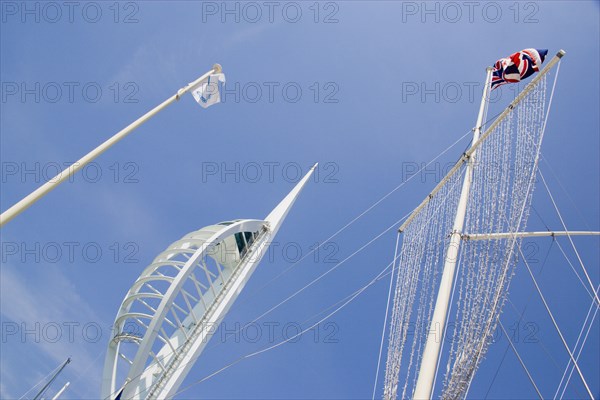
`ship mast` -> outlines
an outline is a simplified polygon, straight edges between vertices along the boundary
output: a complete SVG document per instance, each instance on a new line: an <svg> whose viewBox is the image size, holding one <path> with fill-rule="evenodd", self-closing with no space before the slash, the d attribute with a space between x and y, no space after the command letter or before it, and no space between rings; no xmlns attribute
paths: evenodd
<svg viewBox="0 0 600 400"><path fill-rule="evenodd" d="M429 330L413 399L431 399L438 359L448 311L462 233L472 179L475 157L475 151L470 155L467 165L452 231L449 248L445 258L443 272L434 311ZM486 71L486 78L477 120L473 133L472 147L479 139L485 110L489 100L489 94L491 86L492 68L488 67Z"/></svg>
<svg viewBox="0 0 600 400"><path fill-rule="evenodd" d="M524 97L534 85L538 81L560 60L565 53L561 50L533 80L497 118L480 138L482 121L489 98L491 87L492 68L488 66L485 84L472 142L471 147L462 157L467 162L466 170L454 220L450 242L445 258L443 270L432 319L430 323L425 346L419 370L413 398L418 400L425 399L431 399L434 386L435 376L447 318L461 240L469 238L463 236L463 229L475 162L475 153L481 142L492 132L495 127ZM431 198L438 189L446 181L442 180L430 195L403 224L399 231L402 232L406 226ZM447 176L451 175L455 170L453 169Z"/></svg>

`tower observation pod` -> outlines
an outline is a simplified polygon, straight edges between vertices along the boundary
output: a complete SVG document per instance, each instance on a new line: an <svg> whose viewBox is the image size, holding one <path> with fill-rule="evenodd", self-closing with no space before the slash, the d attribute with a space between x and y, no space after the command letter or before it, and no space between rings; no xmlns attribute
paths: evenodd
<svg viewBox="0 0 600 400"><path fill-rule="evenodd" d="M101 393L102 399L165 399L174 395L224 317L254 271L302 189L309 179L317 165L316 163L294 188L264 220L244 219L218 223L190 233L173 243L146 267L127 293L117 313L107 350L104 367Z"/></svg>

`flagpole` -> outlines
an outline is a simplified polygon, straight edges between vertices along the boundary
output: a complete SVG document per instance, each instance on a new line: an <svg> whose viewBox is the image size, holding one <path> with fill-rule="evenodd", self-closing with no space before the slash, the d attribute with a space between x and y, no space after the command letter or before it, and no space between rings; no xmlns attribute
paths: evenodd
<svg viewBox="0 0 600 400"><path fill-rule="evenodd" d="M440 350L443 338L455 271L470 189L476 153L472 152L467 165L450 241L446 257L433 315L427 335L426 343L421 362L413 398L415 400L431 399ZM493 69L489 66L486 71L486 79L476 124L473 134L472 145L476 144L480 136L485 108L488 102Z"/></svg>
<svg viewBox="0 0 600 400"><path fill-rule="evenodd" d="M73 176L74 174L118 142L124 138L140 126L172 103L179 100L182 96L212 74L221 73L223 68L218 64L214 64L211 70L179 90L172 96L154 108L120 131L83 157L79 160L60 172L53 178L25 197L0 215L0 227L2 227L8 222L14 218L59 185L59 184Z"/></svg>

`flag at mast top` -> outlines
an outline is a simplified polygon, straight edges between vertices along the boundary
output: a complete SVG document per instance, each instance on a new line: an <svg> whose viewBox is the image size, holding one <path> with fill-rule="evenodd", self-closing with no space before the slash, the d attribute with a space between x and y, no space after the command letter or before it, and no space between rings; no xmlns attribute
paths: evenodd
<svg viewBox="0 0 600 400"><path fill-rule="evenodd" d="M192 95L201 107L206 108L216 103L220 103L220 92L221 88L225 83L226 79L219 64L215 64L213 67L214 72L194 85L190 90Z"/></svg>
<svg viewBox="0 0 600 400"><path fill-rule="evenodd" d="M504 84L519 82L539 71L540 66L543 63L548 52L548 49L540 49L529 48L520 51L499 60L494 64L492 77L491 88L494 89Z"/></svg>

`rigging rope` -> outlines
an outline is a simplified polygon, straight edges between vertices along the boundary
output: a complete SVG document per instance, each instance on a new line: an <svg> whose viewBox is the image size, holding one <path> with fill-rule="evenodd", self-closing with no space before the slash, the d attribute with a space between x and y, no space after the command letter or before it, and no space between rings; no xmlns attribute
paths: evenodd
<svg viewBox="0 0 600 400"><path fill-rule="evenodd" d="M546 310L547 311L558 334L563 344L569 355L570 359L573 363L588 393L589 397L593 400L594 397L581 370L570 349L555 319L537 282L525 257L520 248L519 249L520 253L523 258L524 262L538 292Z"/></svg>
<svg viewBox="0 0 600 400"><path fill-rule="evenodd" d="M508 353L510 346L511 345L507 344L502 357L488 388L485 394L484 399L485 400L488 398L489 393L492 388L500 370ZM519 311L509 298L509 302L513 308L518 318L517 323L516 321L517 326L520 326L526 311L533 297L533 293L530 293L523 309ZM543 271L549 256L551 250L556 240L553 237L551 244L547 251L541 266L539 273L541 275ZM532 209L536 210L532 205Z"/></svg>
<svg viewBox="0 0 600 400"><path fill-rule="evenodd" d="M395 268L395 262L398 256L398 250L400 237L400 233L397 233L396 243L395 247L394 256L388 291L384 321L381 338L380 346L374 383L372 396L372 400L376 399L375 398L376 390L377 386L382 354L383 352L383 347L385 339L385 334L387 327L387 323L389 311L390 302L392 293L394 272Z"/></svg>
<svg viewBox="0 0 600 400"><path fill-rule="evenodd" d="M317 246L286 269L263 285L253 293L250 296L260 292L275 281L288 272L305 259L310 256L321 247L332 240L365 215L375 208L386 199L404 186L437 160L471 133L471 130L468 131L428 162L420 168L413 174L379 199L358 215L348 222L325 240L320 241L318 246ZM499 114L493 117L496 118Z"/></svg>
<svg viewBox="0 0 600 400"><path fill-rule="evenodd" d="M559 177L552 167L548 160L542 155L542 160L546 165L554 178L558 184L562 191L567 197L573 209L576 211L587 230L592 230L588 222L588 219L584 217L582 212L576 203L571 195L566 189Z"/></svg>
<svg viewBox="0 0 600 400"><path fill-rule="evenodd" d="M525 371L529 379L538 395L538 396L541 400L545 399L544 398L541 393L532 376L526 366L517 350L509 336L501 321L499 321L499 327L500 325L502 331L507 338L508 341L510 346L515 354L517 356L518 360Z"/></svg>
<svg viewBox="0 0 600 400"><path fill-rule="evenodd" d="M560 221L564 229L567 233L567 236L572 247L575 253L587 280L594 295L595 300L600 307L600 299L598 295L597 291L594 290L594 286L591 280L583 262L575 246L560 212L541 171L539 171L540 176L547 192L556 211Z"/></svg>
<svg viewBox="0 0 600 400"><path fill-rule="evenodd" d="M574 347L574 350L577 349L581 336L582 335L590 315L591 312L594 308L594 315L593 315L583 341L575 359L577 361L578 361L586 342L598 312L599 308L595 307L595 303L593 300L589 309L581 329ZM561 387L563 381L568 370L570 366L571 361L570 359L567 363L566 367L556 392L553 399L555 399ZM561 399L563 397L572 375L574 368L572 367L564 387L561 393ZM600 284L597 289L600 289Z"/></svg>
<svg viewBox="0 0 600 400"><path fill-rule="evenodd" d="M560 244L558 240L556 242L559 249L573 271L577 277L583 288L594 302L598 308L596 299L594 297L593 293L591 292L590 291L571 261L568 257L562 246Z"/></svg>
<svg viewBox="0 0 600 400"><path fill-rule="evenodd" d="M349 296L348 300L344 301L342 305L338 307L333 311L318 321L307 328L302 330L298 333L275 344L245 355L237 359L214 372L188 385L169 397L170 400L175 396L184 392L196 385L209 379L231 367L244 360L274 349L286 343L290 342L298 337L311 330L340 311L353 301L367 289L380 280L391 266L392 268L391 274L393 275L393 269L395 265L396 259L395 259L385 267L376 277Z"/></svg>

